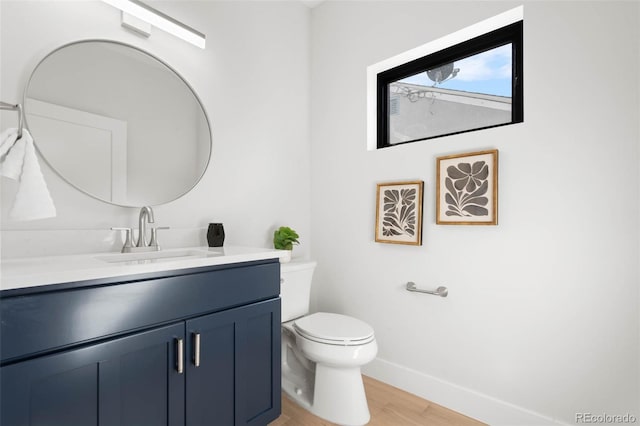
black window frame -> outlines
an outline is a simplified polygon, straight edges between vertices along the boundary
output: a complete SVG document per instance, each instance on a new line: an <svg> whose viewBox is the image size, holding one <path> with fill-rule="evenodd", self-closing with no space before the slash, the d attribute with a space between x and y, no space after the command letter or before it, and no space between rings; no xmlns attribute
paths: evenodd
<svg viewBox="0 0 640 426"><path fill-rule="evenodd" d="M381 72L377 76L377 148L379 149L459 134L519 123L523 122L523 21L521 20L449 47ZM389 84L405 78L432 69L505 45L512 44L512 116L510 122L454 132L391 144L389 142Z"/></svg>

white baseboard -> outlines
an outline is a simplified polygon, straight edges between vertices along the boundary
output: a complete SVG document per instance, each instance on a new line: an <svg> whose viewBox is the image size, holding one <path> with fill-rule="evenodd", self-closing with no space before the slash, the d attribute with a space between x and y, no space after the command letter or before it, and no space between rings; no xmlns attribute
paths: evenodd
<svg viewBox="0 0 640 426"><path fill-rule="evenodd" d="M568 424L550 418L526 409L461 386L442 380L382 359L378 358L362 368L364 374L443 406L455 411L493 426L555 426Z"/></svg>

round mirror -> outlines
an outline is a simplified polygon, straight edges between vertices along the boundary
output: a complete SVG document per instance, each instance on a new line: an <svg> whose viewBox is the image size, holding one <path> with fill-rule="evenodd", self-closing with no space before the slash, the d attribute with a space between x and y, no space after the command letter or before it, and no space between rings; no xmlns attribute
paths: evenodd
<svg viewBox="0 0 640 426"><path fill-rule="evenodd" d="M35 68L25 88L24 105L27 125L42 156L61 177L78 189L96 198L116 205L136 207L161 204L174 200L188 192L200 180L208 165L211 153L211 131L204 108L192 88L169 66L157 58L135 47L113 41L87 40L65 45L48 54Z"/></svg>

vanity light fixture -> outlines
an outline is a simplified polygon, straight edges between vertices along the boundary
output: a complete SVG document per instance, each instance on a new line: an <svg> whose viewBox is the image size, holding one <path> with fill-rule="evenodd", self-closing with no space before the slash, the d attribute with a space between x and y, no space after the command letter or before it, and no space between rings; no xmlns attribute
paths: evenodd
<svg viewBox="0 0 640 426"><path fill-rule="evenodd" d="M124 14L128 14L145 22L151 25L174 35L203 49L205 48L205 42L206 36L194 29L184 24L138 0L101 0L119 9L123 12L123 24L124 22Z"/></svg>

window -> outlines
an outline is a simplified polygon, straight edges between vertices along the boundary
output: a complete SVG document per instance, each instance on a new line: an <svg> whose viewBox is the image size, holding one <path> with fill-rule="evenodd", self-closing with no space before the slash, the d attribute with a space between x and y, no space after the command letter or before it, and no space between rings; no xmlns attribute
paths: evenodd
<svg viewBox="0 0 640 426"><path fill-rule="evenodd" d="M376 90L377 120L377 148L381 148L465 132L523 122L523 85L522 20L511 24L378 73Z"/></svg>

